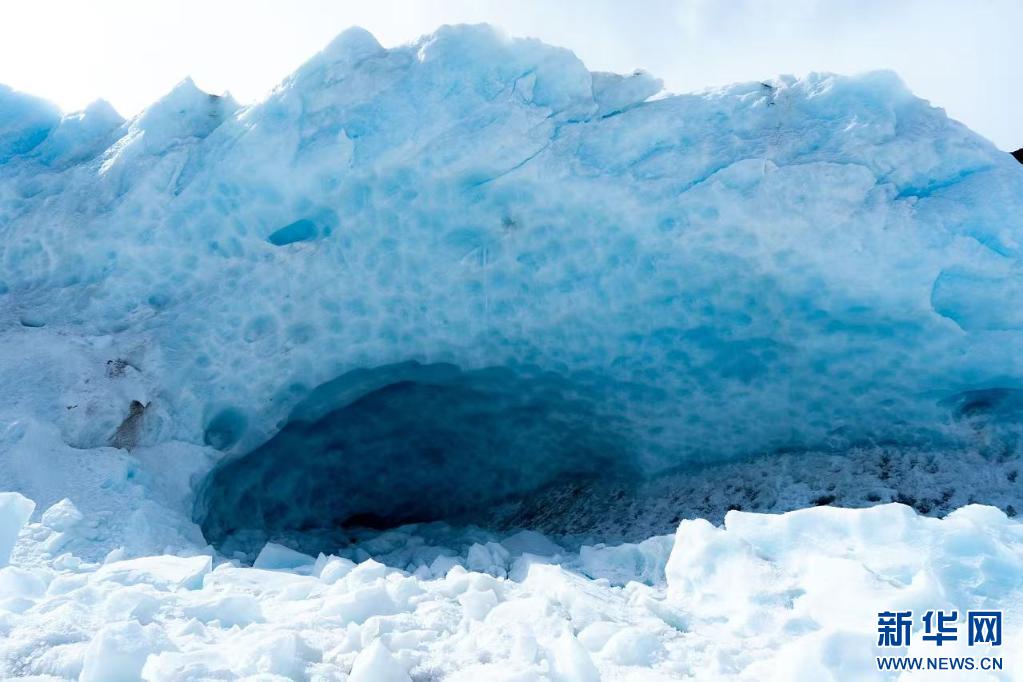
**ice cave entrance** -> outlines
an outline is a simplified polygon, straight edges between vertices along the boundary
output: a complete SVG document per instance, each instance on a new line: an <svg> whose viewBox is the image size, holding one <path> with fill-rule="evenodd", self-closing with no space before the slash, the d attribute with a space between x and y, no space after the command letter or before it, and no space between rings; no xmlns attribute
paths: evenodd
<svg viewBox="0 0 1023 682"><path fill-rule="evenodd" d="M313 390L274 437L248 453L228 457L209 474L199 490L194 514L208 541L224 550L241 548L245 551L268 539L323 537L325 543L337 542L338 534L355 527L388 528L408 523L439 520L473 524L492 505L523 498L566 479L634 476L624 445L630 441L615 419L597 412L595 401L569 381L549 373L498 368L464 371L450 364L421 364L409 362L347 373Z"/></svg>

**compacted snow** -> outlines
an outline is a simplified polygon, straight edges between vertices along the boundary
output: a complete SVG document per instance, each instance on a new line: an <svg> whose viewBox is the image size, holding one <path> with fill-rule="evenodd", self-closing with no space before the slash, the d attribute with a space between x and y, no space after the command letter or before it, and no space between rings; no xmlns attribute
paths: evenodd
<svg viewBox="0 0 1023 682"><path fill-rule="evenodd" d="M859 510L818 507L774 516L731 511L720 528L700 519L683 521L675 534L617 546L595 545L569 551L536 532L524 531L502 537L476 530L445 536L445 528L405 527L378 535L339 555L311 557L271 542L249 567L204 554L124 558L116 554L98 564L58 550L69 534L90 533L90 523L65 500L27 527L15 565L0 569L0 673L89 680L304 679L376 682L407 680L674 680L678 679L819 680L875 680L875 656L906 653L877 647L877 610L957 609L963 620L968 609L1005 609L1003 644L1008 666L999 675L979 679L1017 679L1022 672L1012 656L1022 650L1023 526L993 507L966 506L941 520L923 517L904 505L890 504ZM16 527L32 507L23 497L0 497L0 529ZM913 644L914 654L951 656L972 654L963 638L951 645Z"/></svg>
<svg viewBox="0 0 1023 682"><path fill-rule="evenodd" d="M667 95L652 75L592 73L569 51L462 25L388 51L358 28L346 31L255 106L204 93L188 80L129 122L101 101L73 115L0 85L0 491L0 585L0 677L101 680L328 679L868 679L876 673L877 613L884 610L1004 609L1005 652L1022 648L1023 546L1020 425L1023 409L1023 166L912 93L893 75L779 77L690 95ZM1023 675L1009 653L996 680ZM960 640L939 653L966 652Z"/></svg>

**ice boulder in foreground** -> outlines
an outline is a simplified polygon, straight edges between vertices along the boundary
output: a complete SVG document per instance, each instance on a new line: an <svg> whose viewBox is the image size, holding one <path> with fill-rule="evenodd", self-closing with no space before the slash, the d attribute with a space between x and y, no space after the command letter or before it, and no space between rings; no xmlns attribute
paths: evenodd
<svg viewBox="0 0 1023 682"><path fill-rule="evenodd" d="M906 506L894 504L859 510L817 507L775 516L732 512L720 528L701 520L683 520L676 534L633 545L558 552L558 561L524 551L542 544L494 536L485 544L447 548L443 566L423 527L391 532L393 552L357 562L338 556L319 558L311 570L246 568L219 559L211 571L207 557L154 556L102 565L47 558L0 569L0 677L34 675L49 679L126 680L262 679L404 681L421 679L574 680L904 680L876 669L876 657L1002 657L1004 669L990 677L978 670L954 680L1019 680L1023 639L1023 524L990 507L967 505L942 520L922 517ZM966 634L968 611L1003 611L1001 645L968 645ZM909 646L878 648L878 612L910 611L914 614ZM955 612L959 639L938 646L923 639L922 616L932 608ZM501 546L508 541L499 561L509 569L467 570L481 546ZM18 556L37 557L38 524L30 524Z"/></svg>

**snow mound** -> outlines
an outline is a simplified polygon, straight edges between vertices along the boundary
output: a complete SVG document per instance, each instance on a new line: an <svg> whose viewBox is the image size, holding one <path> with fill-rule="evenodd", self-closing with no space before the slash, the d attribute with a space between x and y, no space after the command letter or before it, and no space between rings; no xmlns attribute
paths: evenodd
<svg viewBox="0 0 1023 682"><path fill-rule="evenodd" d="M700 519L683 521L675 534L636 544L567 552L542 536L495 538L460 549L441 562L422 530L391 531L391 541L374 547L390 567L364 555L358 564L342 556L321 557L299 569L246 568L219 559L210 571L210 557L155 556L103 564L51 559L0 571L0 676L161 681L258 676L267 679L352 680L464 679L548 679L553 680L660 679L837 680L896 679L876 673L874 657L894 653L877 648L877 612L887 610L957 610L961 629L968 610L1004 609L1002 652L1007 666L1000 679L1015 679L1023 673L1011 652L1023 650L1023 614L1013 607L1023 599L1023 524L990 507L965 506L941 520L919 516L908 506L890 504L859 510L818 507L774 516L731 511L720 528ZM939 649L917 633L910 650L917 655L971 655L964 637ZM558 552L557 559L531 554L529 549ZM395 568L397 554L404 553L405 568Z"/></svg>

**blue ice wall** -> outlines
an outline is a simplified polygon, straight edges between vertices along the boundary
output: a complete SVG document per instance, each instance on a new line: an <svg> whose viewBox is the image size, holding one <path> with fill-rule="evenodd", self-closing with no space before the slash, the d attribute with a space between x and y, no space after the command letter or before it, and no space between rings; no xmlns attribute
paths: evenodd
<svg viewBox="0 0 1023 682"><path fill-rule="evenodd" d="M1018 298L1023 289L1023 166L912 93L890 72L848 77L820 74L735 85L698 94L654 97L660 83L649 75L591 74L571 52L530 40L508 39L487 26L445 27L413 44L388 50L358 29L345 32L258 104L246 107L201 93L188 81L131 122L75 128L36 102L3 96L0 155L0 303L10 343L38 343L49 334L75 335L139 349L135 365L152 388L153 412L163 415L158 438L209 442L233 453L249 452L270 441L314 388L342 376L406 362L447 363L467 372L499 367L519 378L552 373L566 390L586 396L592 412L629 425L627 456L644 471L782 448L843 447L866 441L944 442L977 438L976 411L992 406L984 425L1014 423L1017 411L996 406L1023 390L1023 325ZM61 145L75 147L74 163L54 164L44 150L62 128ZM56 386L40 385L38 402L62 424ZM331 404L341 411L381 385ZM76 134L110 144L71 146Z"/></svg>

